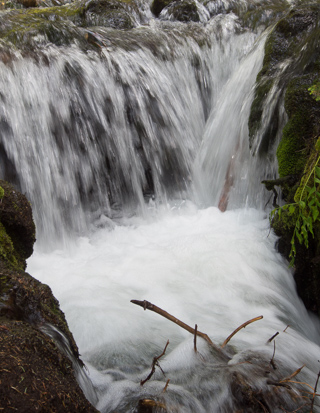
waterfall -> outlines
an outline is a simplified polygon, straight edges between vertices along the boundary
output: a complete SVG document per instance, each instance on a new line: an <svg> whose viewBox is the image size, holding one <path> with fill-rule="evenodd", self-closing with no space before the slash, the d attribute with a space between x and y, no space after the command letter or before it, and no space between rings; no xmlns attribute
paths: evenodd
<svg viewBox="0 0 320 413"><path fill-rule="evenodd" d="M10 63L0 61L0 175L15 183L31 199L37 228L37 242L34 255L28 260L28 271L42 282L49 284L59 301L78 346L92 383L81 382L100 412L133 412L141 399L150 398L164 403L168 412L233 412L233 382L235 375L249 369L254 359L269 369L271 359L287 377L305 363L298 380L313 385L318 371L319 323L308 314L298 297L289 265L275 250L276 236L270 231L268 217L268 193L260 183L263 178L277 176L276 141L265 158L259 152L259 137L253 148L249 147L248 121L257 75L262 66L265 40L270 30L266 22L253 30L247 28L235 13L222 13L210 18L203 12L205 23L185 23L160 20L171 15L165 13L132 30L122 31L98 27L88 33L103 45L96 51L84 51L76 44L65 47L49 45L39 51L37 58L13 51ZM214 356L204 341L198 340L198 353L193 352L193 336L152 312L144 312L129 302L133 299L150 301L192 326L196 325L219 345L234 329L250 318L263 315L263 319L236 334L228 351L228 362ZM152 379L142 387L139 382L148 376L153 358L162 353L168 339L169 345ZM238 6L234 2L214 2L220 13ZM268 127L272 111L265 108L261 129ZM259 2L242 0L238 7L250 10ZM274 102L277 90L270 90L269 102ZM276 347L267 340L277 332ZM249 377L260 382L258 373L252 370ZM261 21L267 22L268 12Z"/></svg>

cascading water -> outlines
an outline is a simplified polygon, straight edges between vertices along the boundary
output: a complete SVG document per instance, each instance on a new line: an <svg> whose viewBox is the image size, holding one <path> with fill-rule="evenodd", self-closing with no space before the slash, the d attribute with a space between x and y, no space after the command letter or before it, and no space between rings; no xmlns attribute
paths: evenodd
<svg viewBox="0 0 320 413"><path fill-rule="evenodd" d="M99 52L84 53L76 46L65 48L48 47L41 51L43 62L17 55L10 65L0 64L0 108L1 130L0 140L1 174L15 180L32 201L38 232L38 241L34 255L28 262L28 272L49 285L59 300L86 365L98 398L96 405L101 412L133 412L140 399L149 398L162 401L169 412L233 412L232 382L235 374L250 368L250 361L258 358L260 365L269 366L272 356L287 376L306 363L298 380L313 385L318 371L319 337L318 323L310 318L297 296L291 273L285 261L275 250L276 237L269 231L268 214L262 210L269 197L259 182L267 175L276 175L276 164L272 152L268 159L250 156L247 125L256 77L262 65L266 32L244 30L234 14L224 14L211 19L207 25L152 21L147 26L124 32L98 28L95 33L103 44ZM193 336L153 313L142 311L130 303L130 299L149 300L190 325L196 325L218 345L239 325L252 317L263 315L263 319L234 336L227 361L212 355L205 342L198 341L198 355L193 351ZM165 375L157 368L154 377L141 387L140 381L148 376L153 357L162 353L168 339L170 344L160 364ZM276 347L267 341L277 330ZM223 197L225 213L216 208ZM253 380L261 380L254 370L249 373ZM171 382L163 393L168 378Z"/></svg>

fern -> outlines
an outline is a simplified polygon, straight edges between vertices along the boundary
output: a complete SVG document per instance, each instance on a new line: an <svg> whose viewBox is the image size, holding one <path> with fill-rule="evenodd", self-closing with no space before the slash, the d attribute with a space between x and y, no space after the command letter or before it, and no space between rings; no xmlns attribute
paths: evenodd
<svg viewBox="0 0 320 413"><path fill-rule="evenodd" d="M318 189L320 182L320 168L318 164L320 160L320 155L319 155L307 178L304 182L299 198L297 202L291 203L275 209L271 212L271 219L277 214L280 220L283 211L287 211L288 215L293 217L294 227L293 234L291 240L291 248L289 256L290 260L290 266L294 265L296 254L296 239L307 248L309 247L309 235L311 234L314 239L314 229L315 225L320 219L320 193ZM313 174L313 186L308 185Z"/></svg>

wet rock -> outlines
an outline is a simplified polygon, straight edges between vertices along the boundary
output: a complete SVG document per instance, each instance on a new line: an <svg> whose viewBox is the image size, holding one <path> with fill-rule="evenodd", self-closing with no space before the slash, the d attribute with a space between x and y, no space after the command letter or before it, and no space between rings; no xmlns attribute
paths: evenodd
<svg viewBox="0 0 320 413"><path fill-rule="evenodd" d="M277 23L267 40L265 48L265 55L262 69L258 76L254 101L252 105L249 124L252 147L259 134L260 123L265 120L265 107L272 108L269 118L269 126L261 141L260 146L257 150L258 156L265 156L275 142L276 135L275 131L284 121L280 142L277 149L278 169L280 178L292 178L280 185L283 198L288 203L295 202L295 196L305 173L305 167L316 152L316 142L320 132L320 104L310 94L309 88L320 78L320 51L319 44L320 28L319 24L320 12L319 4L305 5L293 9ZM319 275L320 238L319 233L320 229L316 226L313 230L315 237L310 234L308 249L295 238L296 255L294 276L299 294L308 309L320 315L320 282ZM288 258L291 250L291 242L294 232L296 216L285 212L280 218L276 217L273 222L273 227L276 233L281 237L278 244L279 251ZM271 99L273 88L278 91L275 100ZM283 114L283 106L286 112L287 120Z"/></svg>
<svg viewBox="0 0 320 413"><path fill-rule="evenodd" d="M128 3L116 0L90 0L86 5L84 14L85 26L99 26L110 27L118 29L130 29L136 26L138 24L135 20L133 12L139 13L134 2L128 2Z"/></svg>
<svg viewBox="0 0 320 413"><path fill-rule="evenodd" d="M26 260L32 253L35 240L35 226L33 221L31 207L27 199L12 186L4 181L0 181L0 325L0 345L1 349L0 358L1 373L0 390L0 406L6 411L10 409L22 412L38 411L59 412L63 411L74 412L92 412L96 411L86 399L75 378L75 364L82 366L77 347L67 325L64 315L60 310L58 301L54 297L49 287L41 283L24 271L26 267ZM54 341L42 331L47 325L54 326L63 334L68 344L69 351L72 357L68 358L59 348L59 343Z"/></svg>
<svg viewBox="0 0 320 413"><path fill-rule="evenodd" d="M160 17L166 19L174 21L189 22L205 22L209 20L210 16L209 12L207 10L203 5L198 2L194 0L182 0L176 1L170 3L166 8L161 11Z"/></svg>
<svg viewBox="0 0 320 413"><path fill-rule="evenodd" d="M157 17L159 16L162 10L170 4L174 2L174 0L153 0L152 4L151 5L151 10L153 14Z"/></svg>
<svg viewBox="0 0 320 413"><path fill-rule="evenodd" d="M4 195L0 202L0 221L6 232L12 241L14 249L18 255L18 262L22 263L22 265L25 269L25 261L32 253L35 240L35 227L32 216L31 206L28 200L22 194L15 190L13 186L4 181L0 181L0 185L3 189Z"/></svg>

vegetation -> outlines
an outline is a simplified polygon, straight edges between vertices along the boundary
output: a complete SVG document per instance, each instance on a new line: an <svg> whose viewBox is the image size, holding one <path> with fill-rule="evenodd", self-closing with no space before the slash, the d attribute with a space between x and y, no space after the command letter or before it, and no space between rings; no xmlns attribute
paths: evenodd
<svg viewBox="0 0 320 413"><path fill-rule="evenodd" d="M319 166L320 156L318 151L316 160L312 166L310 172L305 174L296 193L295 202L286 204L273 210L271 213L271 219L278 213L278 219L280 220L283 213L285 210L289 217L292 217L293 224L293 234L291 240L291 248L289 256L290 260L290 265L293 266L296 255L296 239L307 248L309 247L309 237L311 234L314 239L314 230L320 221L320 194L319 190L320 178L320 168ZM310 165L307 165L307 170ZM320 139L318 141L319 144Z"/></svg>

